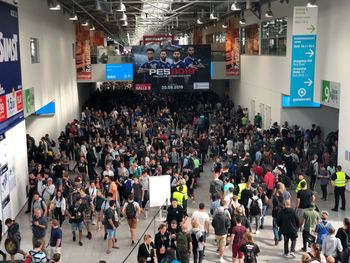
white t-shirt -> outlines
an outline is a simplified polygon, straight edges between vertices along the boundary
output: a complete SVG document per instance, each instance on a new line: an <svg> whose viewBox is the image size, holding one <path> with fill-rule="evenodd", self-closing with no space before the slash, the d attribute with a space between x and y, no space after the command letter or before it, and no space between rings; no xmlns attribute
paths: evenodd
<svg viewBox="0 0 350 263"><path fill-rule="evenodd" d="M209 223L209 216L207 212L201 211L195 211L192 216L192 220L195 220L199 222L200 228L203 231L205 231L205 221L208 221Z"/></svg>
<svg viewBox="0 0 350 263"><path fill-rule="evenodd" d="M111 170L107 171L109 170L105 170L103 173L103 176L114 177L114 172Z"/></svg>

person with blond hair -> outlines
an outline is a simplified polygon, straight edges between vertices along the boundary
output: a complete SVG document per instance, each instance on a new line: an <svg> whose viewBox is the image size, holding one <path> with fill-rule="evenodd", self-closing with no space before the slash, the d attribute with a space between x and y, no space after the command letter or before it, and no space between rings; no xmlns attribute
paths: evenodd
<svg viewBox="0 0 350 263"><path fill-rule="evenodd" d="M260 250L257 244L255 243L254 242L252 234L250 232L246 232L244 236L245 241L246 242L242 244L240 248L241 251L244 255L244 263L257 263L257 257L260 252Z"/></svg>
<svg viewBox="0 0 350 263"><path fill-rule="evenodd" d="M145 234L144 238L144 242L140 245L138 249L138 253L137 257L139 262L140 262L140 258L145 258L147 263L152 263L156 262L156 250L152 241L152 239L151 235L147 234Z"/></svg>

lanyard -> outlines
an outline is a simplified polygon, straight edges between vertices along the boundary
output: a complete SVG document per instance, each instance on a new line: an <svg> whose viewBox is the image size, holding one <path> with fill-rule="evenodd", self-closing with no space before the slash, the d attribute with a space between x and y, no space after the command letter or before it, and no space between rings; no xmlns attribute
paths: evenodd
<svg viewBox="0 0 350 263"><path fill-rule="evenodd" d="M151 249L150 245L145 244L146 249L148 253L148 255L151 255Z"/></svg>

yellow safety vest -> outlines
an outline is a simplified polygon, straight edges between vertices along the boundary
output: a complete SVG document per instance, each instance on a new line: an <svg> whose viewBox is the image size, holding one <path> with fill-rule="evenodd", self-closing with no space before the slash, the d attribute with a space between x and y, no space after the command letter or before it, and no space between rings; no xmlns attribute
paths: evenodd
<svg viewBox="0 0 350 263"><path fill-rule="evenodd" d="M185 198L186 201L188 198L188 190L187 185L181 185L183 186L183 190L182 193L184 194ZM179 191L179 186L175 189L178 191Z"/></svg>
<svg viewBox="0 0 350 263"><path fill-rule="evenodd" d="M346 174L343 172L336 172L336 180L334 182L334 186L337 187L345 187L346 185Z"/></svg>
<svg viewBox="0 0 350 263"><path fill-rule="evenodd" d="M299 180L301 181L299 182L295 191L297 194L301 189L301 183L303 182L308 183L306 181L305 179L301 179L303 180ZM306 183L306 188L307 186L307 185Z"/></svg>
<svg viewBox="0 0 350 263"><path fill-rule="evenodd" d="M176 191L176 192L173 193L173 198L176 199L179 206L183 207L184 194L181 192Z"/></svg>
<svg viewBox="0 0 350 263"><path fill-rule="evenodd" d="M246 189L247 185L246 183L241 183L238 185L239 187L238 200L242 199L241 198L241 194L244 189Z"/></svg>

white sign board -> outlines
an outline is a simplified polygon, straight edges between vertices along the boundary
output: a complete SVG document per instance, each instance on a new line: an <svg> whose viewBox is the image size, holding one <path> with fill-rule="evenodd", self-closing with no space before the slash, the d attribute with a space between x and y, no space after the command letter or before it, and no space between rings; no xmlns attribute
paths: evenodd
<svg viewBox="0 0 350 263"><path fill-rule="evenodd" d="M316 35L317 33L318 11L318 7L317 7L316 7L294 6L293 29L293 35Z"/></svg>
<svg viewBox="0 0 350 263"><path fill-rule="evenodd" d="M170 175L163 175L161 176L150 176L149 179L149 187L150 203L150 207L156 207L163 206L165 203L167 199L169 205L170 201L171 193L171 189L170 185L171 183L171 179Z"/></svg>

